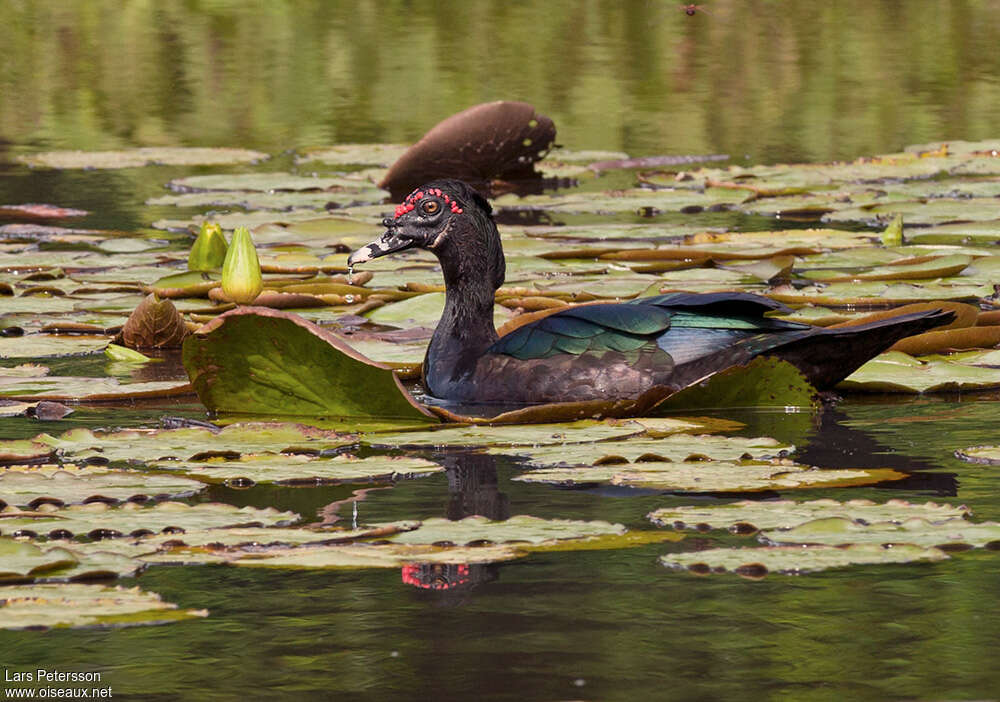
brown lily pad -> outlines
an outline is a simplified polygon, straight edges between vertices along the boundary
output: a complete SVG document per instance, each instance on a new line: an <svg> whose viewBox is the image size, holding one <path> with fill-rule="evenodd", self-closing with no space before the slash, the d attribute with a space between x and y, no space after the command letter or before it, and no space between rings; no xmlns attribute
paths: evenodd
<svg viewBox="0 0 1000 702"><path fill-rule="evenodd" d="M114 343L133 349L160 348L178 348L190 333L181 316L174 305L170 300L160 300L151 293L135 309L126 322L121 331L114 339Z"/></svg>

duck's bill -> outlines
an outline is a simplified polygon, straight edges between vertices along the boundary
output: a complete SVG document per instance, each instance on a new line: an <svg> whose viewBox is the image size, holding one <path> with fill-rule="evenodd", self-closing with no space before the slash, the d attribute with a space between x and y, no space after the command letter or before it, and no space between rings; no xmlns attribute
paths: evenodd
<svg viewBox="0 0 1000 702"><path fill-rule="evenodd" d="M379 239L353 252L348 259L348 264L352 266L382 256L410 248L416 244L415 239L399 236L394 230L389 229Z"/></svg>

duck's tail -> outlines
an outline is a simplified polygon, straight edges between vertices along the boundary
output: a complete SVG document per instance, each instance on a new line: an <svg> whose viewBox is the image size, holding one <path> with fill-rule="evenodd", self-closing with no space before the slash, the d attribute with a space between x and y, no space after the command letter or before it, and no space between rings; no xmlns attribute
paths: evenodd
<svg viewBox="0 0 1000 702"><path fill-rule="evenodd" d="M889 348L899 340L951 323L956 317L952 311L939 309L911 313L859 325L825 329L814 329L807 332L792 332L785 337L783 341L768 349L759 349L755 355L766 355L778 357L791 363L801 370L808 380L820 390L832 387L851 374L866 362Z"/></svg>

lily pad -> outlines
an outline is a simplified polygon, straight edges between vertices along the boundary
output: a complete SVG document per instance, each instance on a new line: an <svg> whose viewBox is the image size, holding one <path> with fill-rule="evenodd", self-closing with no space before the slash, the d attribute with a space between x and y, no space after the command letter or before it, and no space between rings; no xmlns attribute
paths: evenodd
<svg viewBox="0 0 1000 702"><path fill-rule="evenodd" d="M380 482L419 477L443 471L441 465L419 458L396 456L375 456L363 458L347 455L339 455L329 459L321 459L311 456L256 456L246 455L235 461L224 461L212 460L201 463L190 463L160 462L149 464L152 469L181 471L188 475L212 481L250 480L256 483L268 483L302 485L311 485L339 483Z"/></svg>
<svg viewBox="0 0 1000 702"><path fill-rule="evenodd" d="M452 545L464 546L486 542L494 544L539 544L558 540L579 539L608 535L622 535L627 531L623 525L599 521L553 520L524 515L518 515L502 521L494 521L482 516L472 516L456 521L437 518L424 520L418 529L401 533L390 538L393 543Z"/></svg>
<svg viewBox="0 0 1000 702"><path fill-rule="evenodd" d="M433 418L406 391L392 371L361 356L333 334L297 316L263 308L246 307L227 312L203 327L185 341L183 358L185 367L202 402L213 411L306 416L395 417L416 420Z"/></svg>
<svg viewBox="0 0 1000 702"><path fill-rule="evenodd" d="M203 483L185 478L150 475L132 471L110 471L99 468L87 468L49 473L26 469L0 471L0 501L8 505L29 505L40 499L68 504L90 501L98 498L115 502L139 498L174 497L194 495L205 487Z"/></svg>
<svg viewBox="0 0 1000 702"><path fill-rule="evenodd" d="M362 441L368 445L393 447L406 446L535 446L556 445L562 447L568 444L599 442L609 439L620 439L641 433L646 430L641 424L630 422L605 422L584 420L565 424L549 424L497 426L444 427L440 430L404 432L385 434L371 434L363 437Z"/></svg>
<svg viewBox="0 0 1000 702"><path fill-rule="evenodd" d="M757 357L744 366L734 366L712 375L667 397L657 408L661 411L680 409L755 407L814 408L817 402L817 391L797 368L788 362L772 357Z"/></svg>
<svg viewBox="0 0 1000 702"><path fill-rule="evenodd" d="M317 453L337 448L353 442L354 436L294 423L252 422L238 422L222 428L192 427L173 429L136 429L108 432L80 428L69 430L56 437L42 433L30 440L0 442L0 456L11 451L23 461L46 458L56 452L64 462L98 456L110 462L127 462L139 464L160 460L188 460L266 452L279 453Z"/></svg>
<svg viewBox="0 0 1000 702"><path fill-rule="evenodd" d="M800 489L868 485L905 478L905 474L886 469L817 469L794 464L772 463L739 463L716 461L678 463L677 462L640 462L624 465L609 464L577 468L554 468L530 471L512 479L527 482L539 482L566 486L604 484L681 493L750 492L765 490Z"/></svg>
<svg viewBox="0 0 1000 702"><path fill-rule="evenodd" d="M317 161L337 165L366 165L387 167L397 160L406 150L409 146L401 144L339 144L334 146L310 149L296 156L295 162L299 164Z"/></svg>
<svg viewBox="0 0 1000 702"><path fill-rule="evenodd" d="M766 529L789 528L819 518L834 516L852 520L901 522L917 515L935 521L965 517L971 513L965 505L955 506L931 502L916 504L901 500L890 500L883 504L864 499L841 502L829 499L801 502L787 500L769 501L741 501L717 506L682 506L658 509L646 516L658 526L672 526L676 529L726 529L740 533Z"/></svg>
<svg viewBox="0 0 1000 702"><path fill-rule="evenodd" d="M105 336L65 335L41 334L27 334L19 337L0 337L0 359L29 358L52 358L91 354L103 350L111 340Z"/></svg>
<svg viewBox="0 0 1000 702"><path fill-rule="evenodd" d="M165 624L192 618L208 616L207 610L179 609L175 604L164 602L158 594L143 591L138 588L109 587L100 585L75 583L71 584L48 584L4 587L0 614L0 629L99 628Z"/></svg>
<svg viewBox="0 0 1000 702"><path fill-rule="evenodd" d="M251 553L242 555L230 561L233 565L255 567L323 569L397 568L411 563L467 564L501 562L523 557L526 553L513 545L457 547L453 548L421 544L362 544L305 547L280 550L267 553Z"/></svg>
<svg viewBox="0 0 1000 702"><path fill-rule="evenodd" d="M301 519L297 513L270 508L238 507L219 503L200 503L192 506L181 502L162 502L149 507L131 503L113 507L103 503L93 503L27 513L4 513L0 525L4 534L29 531L37 535L49 535L52 531L82 537L96 532L100 536L119 536L137 533L158 533L166 530L175 534L187 531L258 525L267 527L291 524Z"/></svg>
<svg viewBox="0 0 1000 702"><path fill-rule="evenodd" d="M324 177L299 175L283 172L263 172L257 173L199 175L171 180L166 186L173 190L183 192L222 191L256 191L263 192L324 190L341 186L355 187L356 184L338 177Z"/></svg>
<svg viewBox="0 0 1000 702"><path fill-rule="evenodd" d="M221 165L251 163L267 159L268 155L264 153L243 149L183 147L148 147L117 151L52 151L19 156L18 160L30 166L60 169L110 169L140 167L153 164L181 166L202 165Z"/></svg>
<svg viewBox="0 0 1000 702"><path fill-rule="evenodd" d="M903 545L888 549L880 546L862 545L853 545L843 548L828 546L741 548L722 548L696 552L671 554L660 557L661 564L674 569L685 569L700 575L729 572L752 578L762 577L770 572L793 575L855 565L872 565L921 561L940 561L949 557L946 553L934 548L926 548L910 545Z"/></svg>
<svg viewBox="0 0 1000 702"><path fill-rule="evenodd" d="M620 464L639 461L682 462L689 461L759 459L783 456L794 451L795 447L768 437L745 438L707 435L675 434L658 438L637 437L622 441L604 441L593 443L532 441L533 436L526 437L525 441L509 444L512 448L492 446L486 452L494 454L512 454L524 456L526 464L534 466L574 466L608 464L622 469ZM526 427L511 427L512 433Z"/></svg>
<svg viewBox="0 0 1000 702"><path fill-rule="evenodd" d="M759 539L769 544L824 544L836 546L843 544L869 544L895 547L899 544L910 544L923 547L935 547L947 550L960 550L971 547L1000 547L1000 523L994 522L975 523L964 519L955 519L933 522L923 518L915 517L899 522L887 522L865 523L838 517L811 520L790 529L778 529L761 532Z"/></svg>
<svg viewBox="0 0 1000 702"><path fill-rule="evenodd" d="M149 398L173 397L192 393L190 385L183 381L155 381L135 383L122 383L115 377L72 377L50 376L30 378L15 378L4 376L0 370L0 396L9 399L27 401L48 400L61 401L97 402Z"/></svg>
<svg viewBox="0 0 1000 702"><path fill-rule="evenodd" d="M66 582L76 579L91 579L135 575L144 565L117 554L94 551L85 554L62 547L45 547L0 536L0 583L47 582Z"/></svg>
<svg viewBox="0 0 1000 702"><path fill-rule="evenodd" d="M1000 369L968 365L945 360L923 361L898 351L893 351L881 355L865 364L840 384L840 389L851 391L901 393L913 394L978 390L1000 387Z"/></svg>

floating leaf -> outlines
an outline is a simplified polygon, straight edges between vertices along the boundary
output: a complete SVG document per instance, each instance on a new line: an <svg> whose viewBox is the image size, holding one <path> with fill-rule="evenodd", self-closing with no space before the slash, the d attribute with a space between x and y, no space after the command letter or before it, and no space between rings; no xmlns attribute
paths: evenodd
<svg viewBox="0 0 1000 702"><path fill-rule="evenodd" d="M115 338L115 342L132 349L143 348L175 348L180 346L189 333L188 329L171 300L160 300L154 295L147 295L131 314L120 332Z"/></svg>
<svg viewBox="0 0 1000 702"><path fill-rule="evenodd" d="M305 151L295 158L297 164L319 161L325 163L339 165L359 165L388 166L397 160L407 149L407 145L397 144L339 144L334 146L311 149Z"/></svg>
<svg viewBox="0 0 1000 702"><path fill-rule="evenodd" d="M107 347L109 339L103 335L99 337L78 335L64 336L49 334L27 334L17 337L0 337L0 359L29 358L52 358L91 354L102 350ZM0 380L0 393L4 385ZM6 369L1 369L1 377Z"/></svg>
<svg viewBox="0 0 1000 702"><path fill-rule="evenodd" d="M935 547L945 550L960 550L972 547L1000 547L1000 523L994 522L975 523L964 519L954 519L942 521L931 521L917 516L900 522L885 522L865 523L839 517L828 517L807 522L788 529L762 531L760 540L770 544L824 544L836 546L843 544L869 544L891 546L895 549L897 544L911 544L924 547Z"/></svg>
<svg viewBox="0 0 1000 702"><path fill-rule="evenodd" d="M957 275L968 267L972 260L971 256L957 255L935 257L911 265L895 264L849 273L837 270L806 270L799 273L804 278L826 282L839 282L855 280L875 281L892 280L915 280L941 278Z"/></svg>
<svg viewBox="0 0 1000 702"><path fill-rule="evenodd" d="M905 474L885 469L817 469L794 464L772 463L736 463L720 461L710 461L681 463L656 461L625 464L608 464L577 468L554 468L531 471L517 476L514 480L562 485L585 485L605 483L619 486L681 493L738 492L826 487L844 487L856 485L870 485L904 478Z"/></svg>
<svg viewBox="0 0 1000 702"><path fill-rule="evenodd" d="M52 151L19 156L18 160L32 167L40 167L60 169L110 169L138 167L155 164L182 166L201 165L215 165L249 163L267 159L268 155L263 153L244 149L181 147L147 147L118 151Z"/></svg>
<svg viewBox="0 0 1000 702"><path fill-rule="evenodd" d="M945 360L933 361L921 361L901 352L892 351L881 355L868 362L839 384L838 388L851 391L902 393L912 394L977 390L1000 387L1000 369L972 366Z"/></svg>
<svg viewBox="0 0 1000 702"><path fill-rule="evenodd" d="M672 526L676 529L726 529L740 533L766 529L789 528L819 518L834 516L852 520L900 522L915 516L921 516L933 521L938 521L969 516L970 510L966 507L931 502L916 504L901 500L890 500L884 504L862 499L840 502L828 499L803 502L786 500L770 501L744 501L712 506L682 506L658 509L646 516L658 526Z"/></svg>
<svg viewBox="0 0 1000 702"><path fill-rule="evenodd" d="M671 568L686 569L698 575L726 572L733 572L744 577L759 578L771 572L793 575L855 565L870 565L924 561L938 561L948 558L947 554L937 549L906 545L897 546L891 549L868 545L854 545L843 548L828 546L744 548L722 548L696 552L671 554L660 557L661 564Z"/></svg>
<svg viewBox="0 0 1000 702"><path fill-rule="evenodd" d="M363 437L363 441L372 446L484 446L488 445L529 446L560 445L596 442L635 435L645 431L641 424L629 422L604 422L586 420L563 424L541 424L522 426L496 426L444 427L440 430L403 432L386 434L371 434Z"/></svg>
<svg viewBox="0 0 1000 702"><path fill-rule="evenodd" d="M185 381L157 381L122 384L114 377L67 377L57 376L35 377L7 377L0 369L0 397L25 401L49 400L64 401L98 402L129 399L173 397L191 393L191 386Z"/></svg>
<svg viewBox="0 0 1000 702"><path fill-rule="evenodd" d="M451 548L420 544L390 544L354 544L307 547L279 550L268 553L249 553L228 561L234 565L254 567L322 569L396 568L412 563L466 564L501 562L522 557L527 554L513 545L459 547Z"/></svg>
<svg viewBox="0 0 1000 702"><path fill-rule="evenodd" d="M121 501L139 498L150 499L165 496L177 497L195 494L206 486L202 483L184 478L150 475L137 472L113 471L97 468L86 468L51 473L28 470L0 470L0 501L8 505L30 505L37 500L56 501L67 504L83 502L96 499L115 501Z"/></svg>
<svg viewBox="0 0 1000 702"><path fill-rule="evenodd" d="M269 483L303 485L338 483L378 482L418 477L444 471L440 465L423 459L399 456L375 456L363 458L347 455L340 455L327 459L321 459L311 456L262 456L246 455L235 461L224 461L212 460L200 463L180 463L169 462L151 463L148 467L155 469L181 471L189 475L214 481L248 480L258 483Z"/></svg>
<svg viewBox="0 0 1000 702"><path fill-rule="evenodd" d="M185 342L183 359L185 367L202 402L213 411L309 416L394 417L419 420L432 417L405 390L398 379L390 370L361 356L334 335L297 316L263 308L244 308L227 312L204 326Z"/></svg>
<svg viewBox="0 0 1000 702"><path fill-rule="evenodd" d="M456 521L437 518L424 520L418 529L401 533L389 538L393 543L418 544L441 544L445 542L451 545L465 546L487 542L495 544L511 543L519 545L523 542L534 544L570 539L582 539L606 535L622 535L627 531L623 525L599 521L553 520L524 515L517 515L501 521L494 521L482 516L472 516Z"/></svg>
<svg viewBox="0 0 1000 702"><path fill-rule="evenodd" d="M50 535L54 530L62 536L84 537L95 533L100 537L162 532L179 533L197 530L252 526L268 527L285 525L297 522L300 518L297 513L270 508L238 507L219 503L200 503L192 506L181 502L165 502L146 507L132 502L115 507L98 502L30 513L5 513L0 525L5 535L27 531L40 536Z"/></svg>
<svg viewBox="0 0 1000 702"><path fill-rule="evenodd" d="M79 579L111 578L136 574L145 565L124 556L95 550L83 553L71 548L41 546L0 536L0 583L45 582L66 582Z"/></svg>
<svg viewBox="0 0 1000 702"><path fill-rule="evenodd" d="M707 378L675 393L667 398L658 406L658 410L716 408L751 407L814 408L817 402L817 391L794 365L778 358L762 356L754 359L744 366L734 366L713 374Z"/></svg>
<svg viewBox="0 0 1000 702"><path fill-rule="evenodd" d="M513 454L525 456L525 463L532 466L579 465L593 465L612 462L617 457L619 464L642 460L675 462L717 460L739 460L745 458L761 459L782 456L794 451L794 446L766 437L749 438L683 434L674 434L657 438L638 437L622 441L601 441L597 443L580 443L572 441L541 441L534 435L526 436L524 441L509 444L514 448L490 447L487 452L494 454ZM523 427L510 427L512 434ZM628 434L617 437L611 436L605 438L626 438Z"/></svg>
<svg viewBox="0 0 1000 702"><path fill-rule="evenodd" d="M174 604L164 602L158 594L142 591L137 587L127 588L75 583L71 584L47 584L24 586L6 586L3 591L3 600L0 606L0 629L78 628L99 628L165 624L209 615L206 610L180 609Z"/></svg>

